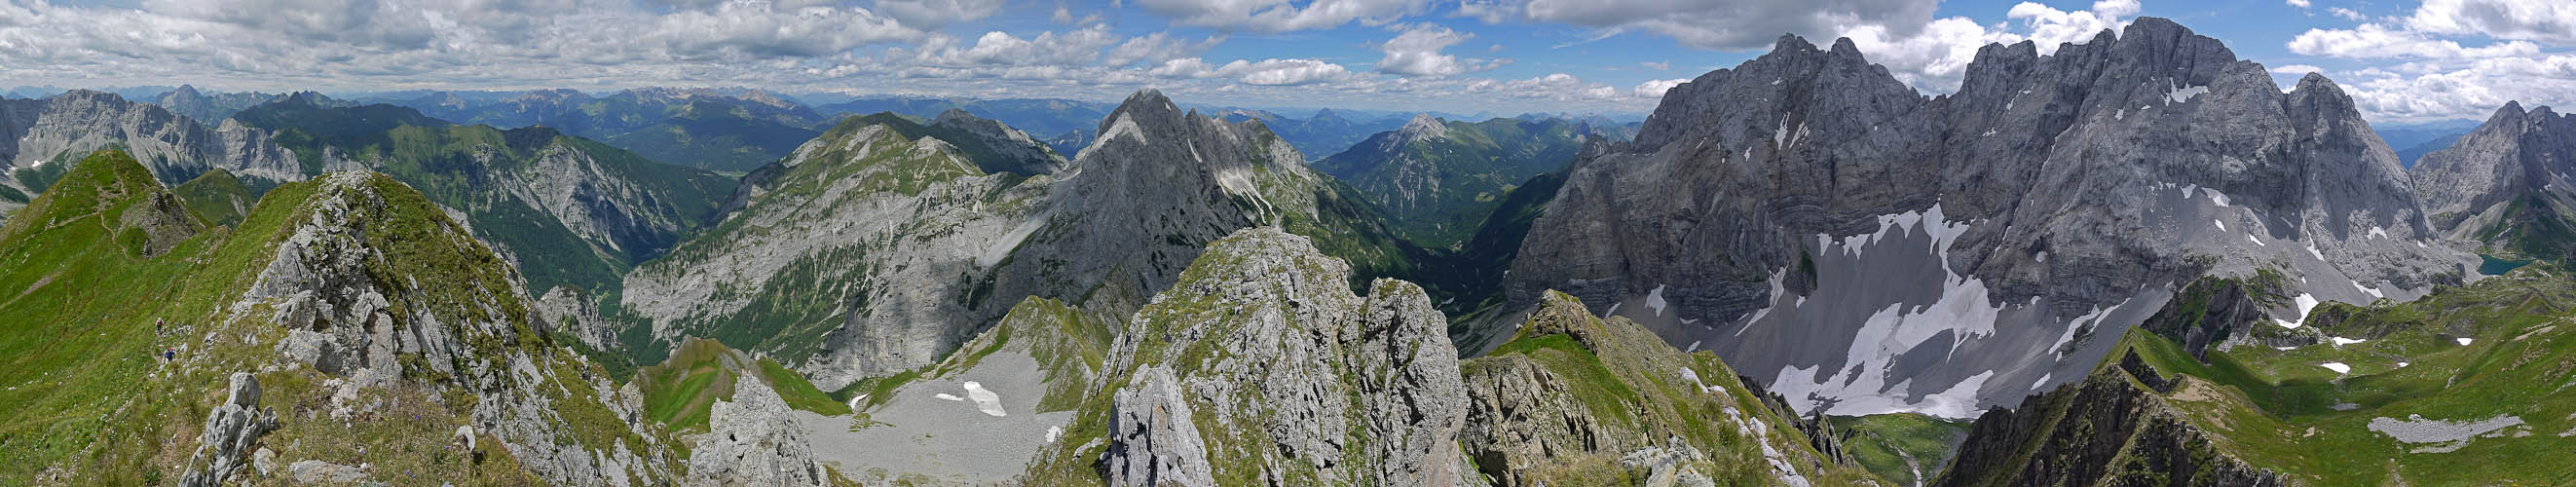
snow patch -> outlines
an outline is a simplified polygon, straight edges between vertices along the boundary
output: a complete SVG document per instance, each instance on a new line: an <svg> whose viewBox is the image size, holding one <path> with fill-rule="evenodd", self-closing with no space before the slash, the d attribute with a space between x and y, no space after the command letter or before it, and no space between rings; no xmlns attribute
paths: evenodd
<svg viewBox="0 0 2576 487"><path fill-rule="evenodd" d="M2388 234L2385 229L2374 225L2373 227L2369 229L2367 233L2370 238L2388 238Z"/></svg>
<svg viewBox="0 0 2576 487"><path fill-rule="evenodd" d="M1918 411L1927 415L1945 418L1964 418L1973 417L1981 413L1976 407L1976 393L1982 388L1984 383L1995 375L1994 371L1989 370L1962 380L1949 389L1925 397Z"/></svg>
<svg viewBox="0 0 2576 487"><path fill-rule="evenodd" d="M2366 287L2358 282L2353 282L2352 286L2364 293L2368 294L2376 298L2385 298L2385 295L2380 290L2370 287Z"/></svg>
<svg viewBox="0 0 2576 487"><path fill-rule="evenodd" d="M2105 319L2108 313L2127 305L2130 300L2125 300L2120 303L2105 307L2097 308L2068 322L2066 329L2051 348L2052 353L2059 359L2063 359L2068 345L2075 340L2077 334L2088 325L2094 325L2097 329L2101 320Z"/></svg>
<svg viewBox="0 0 2576 487"><path fill-rule="evenodd" d="M1773 304L1756 311L1743 322L1743 327L1734 335L1739 336L1774 309L1779 307L1779 301L1783 299L1786 293L1784 282L1786 267L1773 272L1768 281L1770 289L1769 295ZM1820 235L1820 246L1824 245L1825 236ZM1797 303L1803 303L1802 297ZM1795 303L1790 307L1796 307Z"/></svg>
<svg viewBox="0 0 2576 487"><path fill-rule="evenodd" d="M2349 374L2351 369L2347 364L2336 362L2319 363L2319 366L2336 372L2339 374Z"/></svg>
<svg viewBox="0 0 2576 487"><path fill-rule="evenodd" d="M949 401L963 401L963 398L947 393L936 393L933 398Z"/></svg>
<svg viewBox="0 0 2576 487"><path fill-rule="evenodd" d="M2275 320L2279 326L2289 329L2299 328L2310 310L2320 302L2311 294L2304 293L2294 298L2296 308L2298 312L2291 320Z"/></svg>
<svg viewBox="0 0 2576 487"><path fill-rule="evenodd" d="M2342 346L2366 342L2368 339L2355 339L2339 337L2329 337L2332 342L2337 346Z"/></svg>
<svg viewBox="0 0 2576 487"><path fill-rule="evenodd" d="M2463 337L2458 338L2454 338L2457 344L2463 346L2469 346L2474 342L2474 338Z"/></svg>
<svg viewBox="0 0 2576 487"><path fill-rule="evenodd" d="M1050 426L1046 434L1044 442L1050 444L1061 438L1063 431L1062 426L1058 425L1059 426Z"/></svg>
<svg viewBox="0 0 2576 487"><path fill-rule="evenodd" d="M998 394L982 387L977 381L967 381L962 384L969 398L973 400L979 410L986 415L997 417L1005 417L1006 413L1000 401Z"/></svg>
<svg viewBox="0 0 2576 487"><path fill-rule="evenodd" d="M2321 261L2325 259L2317 248L2312 243L2306 246L2305 245L2305 250L2315 258Z"/></svg>
<svg viewBox="0 0 2576 487"><path fill-rule="evenodd" d="M2053 372L2045 374L2031 385L2030 388L2037 391L2053 377Z"/></svg>
<svg viewBox="0 0 2576 487"><path fill-rule="evenodd" d="M2259 246L2268 246L2268 244L2264 242L2254 235L2249 234L2245 236L2250 242L2254 243Z"/></svg>
<svg viewBox="0 0 2576 487"><path fill-rule="evenodd" d="M2223 220L2214 219L2213 223L2219 231L2226 231L2227 229L2226 225L2224 225Z"/></svg>
<svg viewBox="0 0 2576 487"><path fill-rule="evenodd" d="M1656 317L1662 317L1668 305L1667 301L1663 297L1663 292L1667 286L1659 284L1648 294L1647 299L1646 306L1651 309Z"/></svg>
<svg viewBox="0 0 2576 487"><path fill-rule="evenodd" d="M1685 353L1690 353L1698 351L1703 342L1702 340L1694 340L1689 346L1684 349Z"/></svg>
<svg viewBox="0 0 2576 487"><path fill-rule="evenodd" d="M2186 103L2192 98L2210 91L2209 87L2204 85L2197 85L2193 86L2176 88L2170 87L2166 95L2167 104L2178 103Z"/></svg>

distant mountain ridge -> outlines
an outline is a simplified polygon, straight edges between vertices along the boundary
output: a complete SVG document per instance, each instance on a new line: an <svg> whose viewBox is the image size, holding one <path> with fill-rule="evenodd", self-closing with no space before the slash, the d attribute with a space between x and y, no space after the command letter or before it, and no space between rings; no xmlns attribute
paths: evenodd
<svg viewBox="0 0 2576 487"><path fill-rule="evenodd" d="M1622 132L1598 132L1587 124L1559 119L1494 119L1481 122L1448 121L1420 114L1400 128L1371 136L1348 150L1314 162L1314 169L1348 182L1387 211L1398 231L1424 247L1446 248L1466 240L1516 185L1532 177L1564 169L1589 137L1614 138Z"/></svg>
<svg viewBox="0 0 2576 487"><path fill-rule="evenodd" d="M299 155L276 144L268 131L227 121L211 126L153 105L133 102L114 94L80 90L38 100L0 100L0 212L7 212L27 203L94 150L120 148L142 162L164 185L175 185L220 168L263 187L303 179L313 173L298 164Z"/></svg>
<svg viewBox="0 0 2576 487"><path fill-rule="evenodd" d="M429 116L460 123L512 128L542 125L589 139L607 141L657 161L715 171L742 172L779 159L830 121L822 114L775 94L753 89L685 88L635 88L597 97L571 89L539 90L520 92L438 92L385 94L366 99L414 108Z"/></svg>

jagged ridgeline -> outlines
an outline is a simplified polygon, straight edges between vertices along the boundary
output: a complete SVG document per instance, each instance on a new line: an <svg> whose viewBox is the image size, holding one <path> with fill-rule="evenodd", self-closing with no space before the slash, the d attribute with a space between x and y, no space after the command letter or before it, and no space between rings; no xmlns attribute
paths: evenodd
<svg viewBox="0 0 2576 487"><path fill-rule="evenodd" d="M1205 245L1239 228L1274 224L1314 238L1328 253L1354 262L1365 278L1409 271L1422 252L1393 236L1375 210L1346 186L1308 169L1302 156L1258 122L1229 123L1179 108L1158 92L1146 90L1133 95L1097 125L1099 140L1070 161L1017 130L955 110L926 122L889 114L850 117L778 162L749 173L712 228L626 276L621 307L648 322L651 341L670 343L687 336L708 337L779 360L833 391L935 364L1025 299L1034 295L1113 315L1133 311L1171 283Z"/></svg>
<svg viewBox="0 0 2576 487"><path fill-rule="evenodd" d="M1815 448L1779 399L1747 388L1710 353L1682 354L1625 319L1600 320L1561 294L1503 352L1461 363L1445 333L1446 322L1420 287L1388 278L1372 282L1364 295L1351 292L1347 264L1318 252L1307 239L1272 228L1253 228L1213 243L1167 292L1128 320L1060 438L1051 430L1023 480L1037 485L1463 485L1495 482L1505 485L1874 485L1876 478Z"/></svg>
<svg viewBox="0 0 2576 487"><path fill-rule="evenodd" d="M230 121L195 120L153 105L128 101L114 94L83 90L74 90L48 99L0 99L0 218L32 200L94 151L113 148L129 153L163 184L176 185L215 170L225 170L254 190L311 175L296 165L297 155L271 141L269 132ZM213 128L199 122L217 122Z"/></svg>
<svg viewBox="0 0 2576 487"><path fill-rule="evenodd" d="M231 479L282 482L416 481L431 477L472 484L633 484L629 480L668 477L677 471L667 437L656 424L638 421L639 394L550 341L509 266L419 193L381 174L340 173L274 188L232 228L211 226L130 156L113 150L86 157L0 232L0 284L16 291L0 303L0 350L7 416L0 420L0 484L211 485Z"/></svg>
<svg viewBox="0 0 2576 487"><path fill-rule="evenodd" d="M1505 279L1512 305L1526 308L1551 289L1580 296L1593 311L1631 317L1685 350L1708 348L1806 407L1844 416L1907 411L1958 419L2082 377L2128 328L2170 300L2183 283L2204 275L2245 277L2268 270L2285 278L2294 298L2259 308L2265 316L2296 323L2313 303L2411 299L2467 280L2474 257L2445 247L2392 152L2369 130L2352 98L2323 76L2309 75L2285 92L2263 67L2169 20L2149 17L2049 51L2029 42L1983 46L1954 94L1928 98L1870 62L1848 38L1823 46L1784 36L1772 51L1736 67L1710 72L1670 90L1630 143L1591 144L1576 158L1555 198L1533 223ZM1498 342L1512 320L1499 319L1461 334L1468 343Z"/></svg>
<svg viewBox="0 0 2576 487"><path fill-rule="evenodd" d="M2427 154L2414 170L2415 183L2436 230L2447 233L2452 240L2474 243L2481 252L2509 260L2546 259L2563 262L2576 254L2576 189L2554 183L2576 173L2576 120L2541 106L2526 111L2518 102L2508 102L2481 125L2446 149Z"/></svg>
<svg viewBox="0 0 2576 487"><path fill-rule="evenodd" d="M484 125L456 125L393 105L346 106L310 93L279 100L236 113L234 121L276 132L281 144L292 148L307 172L365 169L383 173L420 190L444 210L455 211L472 233L512 261L525 277L528 288L542 295L560 286L587 295L614 294L623 274L634 265L662 254L701 226L734 183L727 178L703 171L657 163L624 150L540 126L503 130Z"/></svg>

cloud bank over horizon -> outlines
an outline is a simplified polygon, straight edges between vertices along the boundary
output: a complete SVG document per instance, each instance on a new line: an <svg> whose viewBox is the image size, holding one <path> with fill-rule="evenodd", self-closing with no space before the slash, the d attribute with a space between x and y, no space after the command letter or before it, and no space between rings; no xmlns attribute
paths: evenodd
<svg viewBox="0 0 2576 487"><path fill-rule="evenodd" d="M191 84L216 90L349 92L569 88L595 92L646 86L746 86L775 92L1113 100L1137 88L1156 87L1181 98L1248 106L1327 106L1460 112L1644 113L1673 85L1767 52L1783 33L1823 46L1848 37L1865 55L1929 96L1955 89L1978 48L1995 43L2034 42L2043 54L2147 15L2170 16L2268 65L2284 83L2308 72L2325 73L2352 91L2375 122L2478 118L2510 99L2545 106L2576 92L2576 4L2547 0L2429 0L2417 5L2381 6L2336 0L2290 0L2281 4L2119 0L2088 2L1629 0L1135 0L1107 3L1046 0L116 0L104 2L9 1L0 7L0 76L19 86L94 87ZM2253 8L2275 12L2279 19L2248 17L2228 10Z"/></svg>

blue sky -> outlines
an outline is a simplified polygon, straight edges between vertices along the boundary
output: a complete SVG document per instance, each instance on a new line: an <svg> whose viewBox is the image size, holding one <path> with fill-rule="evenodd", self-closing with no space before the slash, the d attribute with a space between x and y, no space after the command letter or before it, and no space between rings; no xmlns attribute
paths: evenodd
<svg viewBox="0 0 2576 487"><path fill-rule="evenodd" d="M1670 84L1760 55L1784 32L1821 44L1852 36L1867 56L1928 95L1952 90L1975 48L1990 42L2038 41L2044 50L2144 16L2166 17L2228 43L2242 58L2266 64L2285 85L2309 71L2321 71L2353 92L2371 119L2381 123L2481 117L2505 101L2567 105L2576 89L2576 3L2565 0L1952 1L1892 0L1133 0L1110 2L1042 0L143 0L75 1L8 0L0 9L0 84L93 87L190 83L226 91L574 88L598 92L638 86L747 86L789 93L912 94L1114 100L1141 87L1158 87L1188 103L1288 107L1322 106L1458 112L1644 113Z"/></svg>

